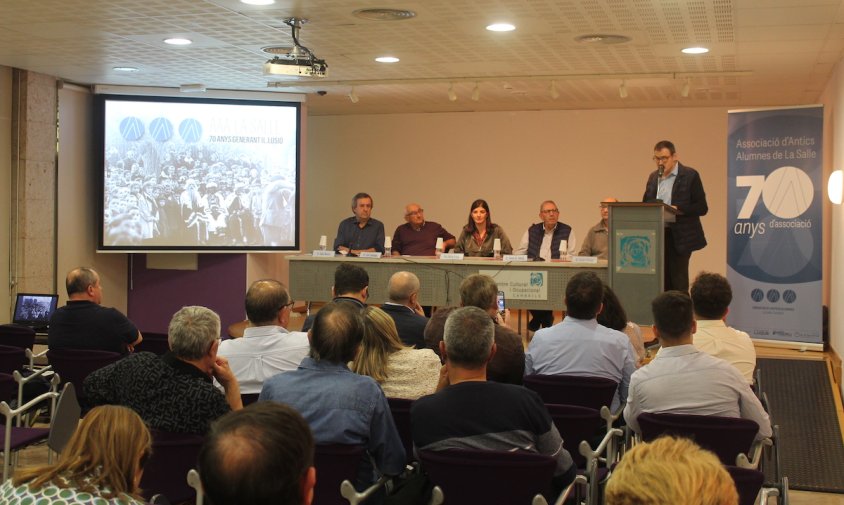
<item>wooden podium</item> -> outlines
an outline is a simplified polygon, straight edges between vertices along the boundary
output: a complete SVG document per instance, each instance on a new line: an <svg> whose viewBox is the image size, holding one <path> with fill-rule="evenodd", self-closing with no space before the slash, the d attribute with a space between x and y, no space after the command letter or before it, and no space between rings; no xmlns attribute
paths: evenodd
<svg viewBox="0 0 844 505"><path fill-rule="evenodd" d="M618 202L607 204L610 208L608 223L608 279L610 285L624 306L629 320L639 324L653 325L653 318L650 306L652 300L664 290L665 225L674 222L677 210L663 203L648 203Z"/></svg>

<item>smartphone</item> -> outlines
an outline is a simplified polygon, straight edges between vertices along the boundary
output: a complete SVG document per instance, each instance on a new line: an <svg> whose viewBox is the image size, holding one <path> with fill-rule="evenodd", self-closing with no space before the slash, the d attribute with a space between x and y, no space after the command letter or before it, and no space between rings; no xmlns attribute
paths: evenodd
<svg viewBox="0 0 844 505"><path fill-rule="evenodd" d="M505 304L505 293L502 291L498 291L497 300L497 305L499 313L503 316L505 312L506 305Z"/></svg>

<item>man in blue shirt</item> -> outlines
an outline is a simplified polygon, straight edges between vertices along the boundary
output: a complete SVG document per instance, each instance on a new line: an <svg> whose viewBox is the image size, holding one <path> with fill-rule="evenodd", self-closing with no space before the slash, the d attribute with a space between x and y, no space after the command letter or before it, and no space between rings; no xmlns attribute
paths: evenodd
<svg viewBox="0 0 844 505"><path fill-rule="evenodd" d="M352 210L355 215L340 222L334 244L334 250L343 253L358 255L362 252L379 252L384 253L384 247L385 235L383 223L371 217L373 205L372 197L366 193L357 193L352 200Z"/></svg>
<svg viewBox="0 0 844 505"><path fill-rule="evenodd" d="M346 364L354 358L363 338L363 325L358 307L351 304L331 302L319 310L309 333L310 343L310 356L303 359L297 370L276 375L265 382L258 401L271 400L287 404L299 411L311 427L316 444L356 444L365 446L369 456L363 459L356 481L357 489L375 482L378 475L398 475L404 470L406 459L405 451L393 420L388 403L379 385L374 379L351 372Z"/></svg>
<svg viewBox="0 0 844 505"><path fill-rule="evenodd" d="M592 376L609 378L619 383L616 396L610 408L614 411L627 399L630 376L635 370L636 354L628 337L621 332L607 328L597 323L596 316L602 310L603 283L593 272L581 272L572 277L566 287L565 301L567 313L563 321L551 327L538 330L529 344L526 354L525 374Z"/></svg>

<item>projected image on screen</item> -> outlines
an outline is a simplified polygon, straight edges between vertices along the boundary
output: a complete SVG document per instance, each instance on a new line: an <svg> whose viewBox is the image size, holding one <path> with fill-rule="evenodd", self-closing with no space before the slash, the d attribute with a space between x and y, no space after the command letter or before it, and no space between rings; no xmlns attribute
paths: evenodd
<svg viewBox="0 0 844 505"><path fill-rule="evenodd" d="M139 97L105 96L104 101L102 250L131 250L297 249L298 232L298 104L289 103L224 100L192 100Z"/></svg>

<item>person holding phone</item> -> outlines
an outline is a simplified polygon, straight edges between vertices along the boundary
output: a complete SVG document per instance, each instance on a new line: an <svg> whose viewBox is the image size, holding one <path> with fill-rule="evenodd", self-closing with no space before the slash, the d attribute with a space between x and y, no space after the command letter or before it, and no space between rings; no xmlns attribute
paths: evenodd
<svg viewBox="0 0 844 505"><path fill-rule="evenodd" d="M463 253L467 256L476 257L492 257L494 253L494 248L495 239L500 239L501 245L501 254L511 254L513 249L509 239L502 227L491 222L491 214L488 203L482 199L478 199L471 203L467 225L463 228L454 248L454 253Z"/></svg>

